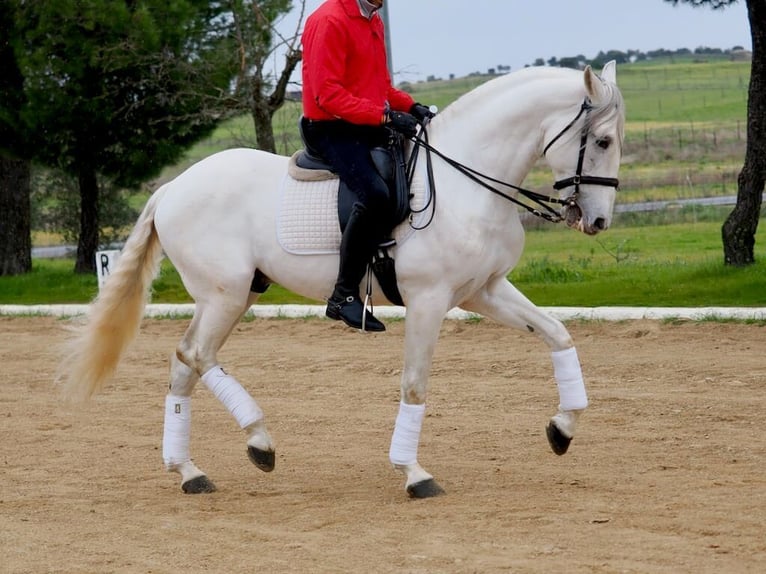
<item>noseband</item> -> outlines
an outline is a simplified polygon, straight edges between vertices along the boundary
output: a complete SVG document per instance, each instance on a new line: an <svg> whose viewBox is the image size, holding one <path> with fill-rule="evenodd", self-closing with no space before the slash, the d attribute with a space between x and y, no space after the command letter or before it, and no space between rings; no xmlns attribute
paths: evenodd
<svg viewBox="0 0 766 574"><path fill-rule="evenodd" d="M554 190L559 190L574 186L575 192L568 199L572 199L579 195L579 186L582 184L588 184L599 185L617 188L620 181L616 178L608 178L596 176L582 175L582 170L587 142L587 138L590 128L589 115L593 107L590 99L586 97L583 102L579 111L575 118L566 125L545 147L543 151L543 157L552 145L577 122L580 117L585 113L585 120L582 127L578 160L576 171L574 176L556 181L553 185Z"/></svg>

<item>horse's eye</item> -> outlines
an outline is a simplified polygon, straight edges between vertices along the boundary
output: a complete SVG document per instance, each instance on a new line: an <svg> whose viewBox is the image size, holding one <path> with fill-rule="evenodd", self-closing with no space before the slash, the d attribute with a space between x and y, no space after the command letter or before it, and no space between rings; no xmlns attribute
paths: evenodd
<svg viewBox="0 0 766 574"><path fill-rule="evenodd" d="M601 148L602 149L606 149L610 146L611 142L611 138L609 137L599 137L601 138L597 138L595 142L597 146Z"/></svg>

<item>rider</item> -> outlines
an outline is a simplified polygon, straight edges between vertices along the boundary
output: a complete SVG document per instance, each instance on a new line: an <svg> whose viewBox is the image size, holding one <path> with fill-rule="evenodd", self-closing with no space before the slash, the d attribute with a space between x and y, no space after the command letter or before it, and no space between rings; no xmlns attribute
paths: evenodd
<svg viewBox="0 0 766 574"><path fill-rule="evenodd" d="M385 145L388 138L387 126L409 137L415 136L417 123L433 116L428 108L416 103L410 95L393 87L387 66L383 21L377 13L385 0L327 0L307 18L302 38L302 100L303 106L302 131L307 144L318 151L354 194L356 199L341 239L339 271L333 293L327 302L326 315L330 318L343 321L349 326L361 329L365 310L359 295L359 288L369 260L386 232L385 225L390 210L387 185L377 171L370 156L371 148ZM385 331L385 326L368 311L363 325L367 331Z"/></svg>

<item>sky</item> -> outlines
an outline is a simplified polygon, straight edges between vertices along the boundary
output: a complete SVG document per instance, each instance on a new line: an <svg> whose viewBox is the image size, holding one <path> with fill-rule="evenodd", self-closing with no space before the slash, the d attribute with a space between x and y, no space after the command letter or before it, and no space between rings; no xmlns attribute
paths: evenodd
<svg viewBox="0 0 766 574"><path fill-rule="evenodd" d="M593 59L599 51L618 50L694 49L700 46L728 49L738 45L750 50L751 42L745 0L723 10L713 10L708 7L696 8L683 4L675 6L662 0L385 0L388 12L388 23L392 54L394 82L425 80L430 75L438 78L459 77L504 65L515 71L536 60L582 55ZM324 0L292 0L296 9L305 1L307 15ZM280 30L293 30L298 19L295 11L280 24Z"/></svg>

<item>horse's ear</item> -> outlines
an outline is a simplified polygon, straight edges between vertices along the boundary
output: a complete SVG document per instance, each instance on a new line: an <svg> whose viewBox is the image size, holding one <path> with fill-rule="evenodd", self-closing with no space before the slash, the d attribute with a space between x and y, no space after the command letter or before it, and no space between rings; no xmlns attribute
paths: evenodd
<svg viewBox="0 0 766 574"><path fill-rule="evenodd" d="M616 60L611 60L605 64L602 70L601 75L602 80L609 83L613 84L617 84L616 77Z"/></svg>
<svg viewBox="0 0 766 574"><path fill-rule="evenodd" d="M606 89L602 81L593 71L590 65L587 65L584 70L584 80L587 93L592 102L596 103L601 101Z"/></svg>

